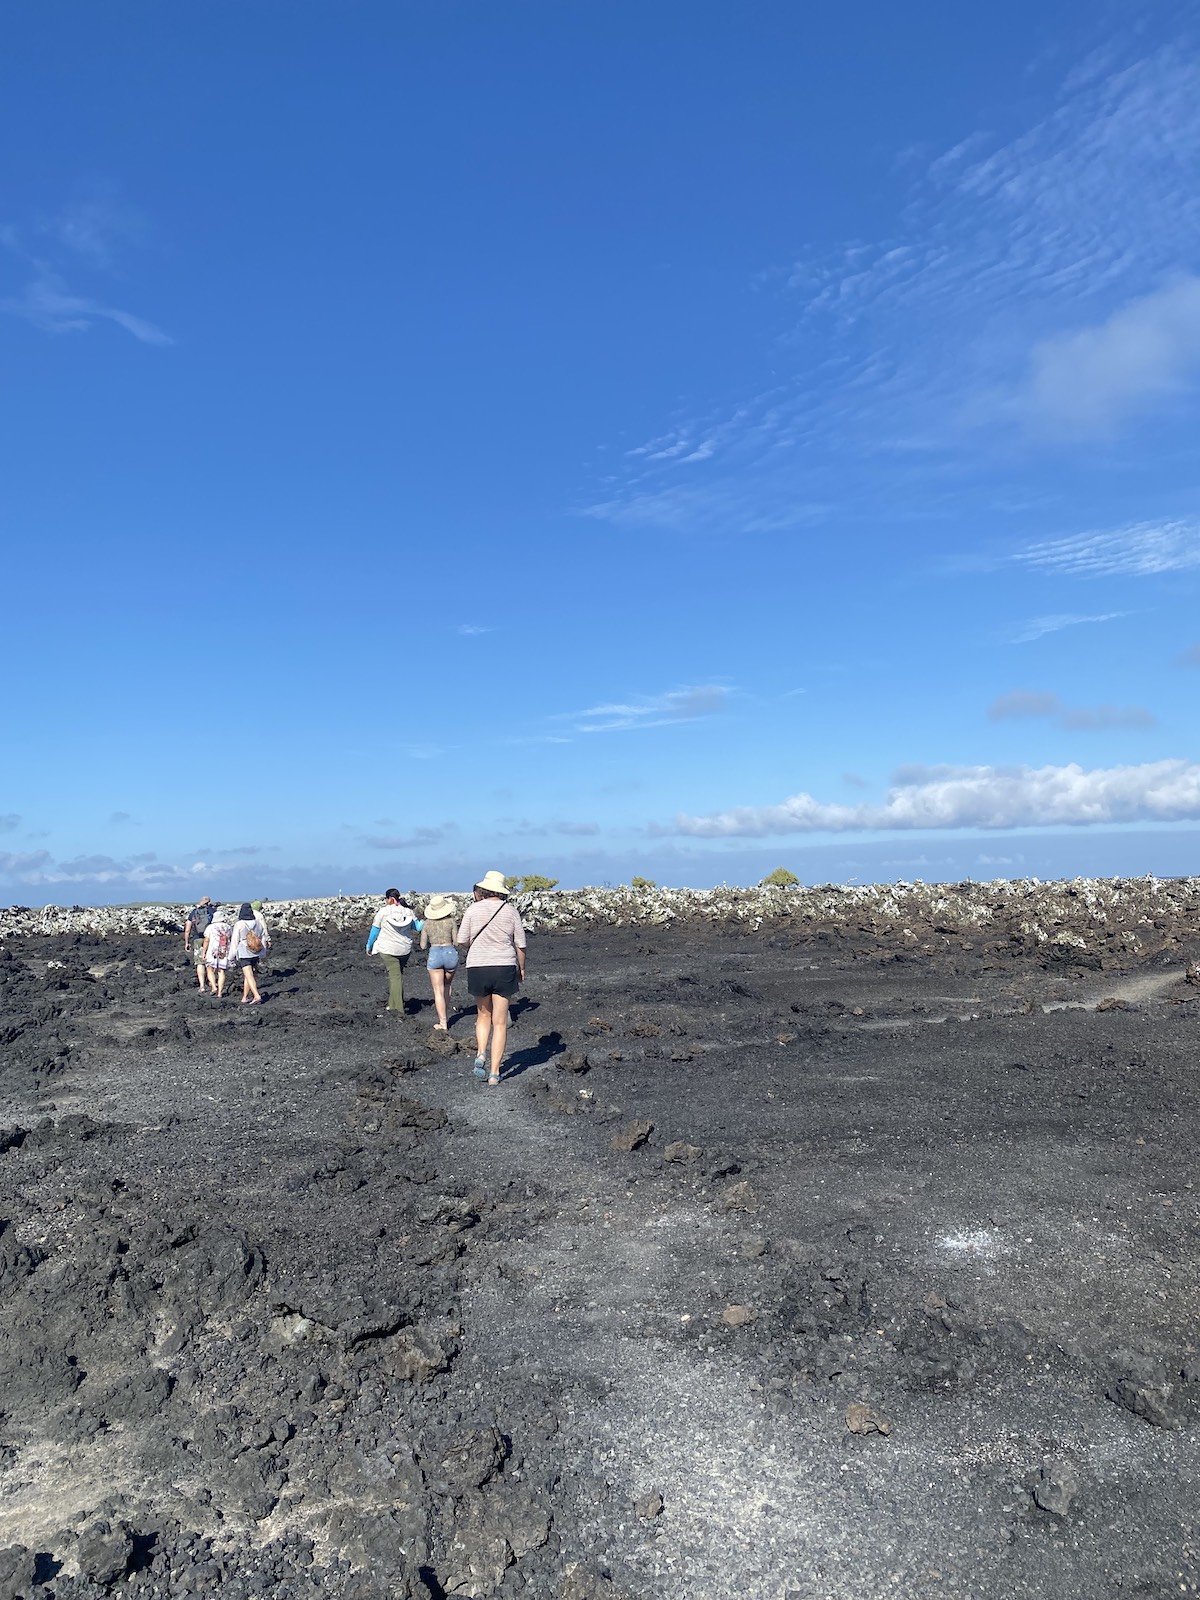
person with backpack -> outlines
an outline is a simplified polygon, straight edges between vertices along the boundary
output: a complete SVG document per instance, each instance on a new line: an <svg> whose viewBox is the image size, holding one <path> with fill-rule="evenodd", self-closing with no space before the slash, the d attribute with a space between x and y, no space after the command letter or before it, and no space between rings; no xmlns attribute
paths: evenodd
<svg viewBox="0 0 1200 1600"><path fill-rule="evenodd" d="M204 958L212 991L219 1001L223 996L228 971L231 964L230 953L230 924L214 916L206 928L203 943Z"/></svg>
<svg viewBox="0 0 1200 1600"><path fill-rule="evenodd" d="M477 1003L477 1053L473 1070L491 1086L499 1084L507 1039L509 1006L525 976L526 935L518 909L508 900L509 889L503 874L491 870L474 887L475 903L468 907L458 927L457 945L467 947L466 966L469 994ZM490 1034L490 1072L487 1062Z"/></svg>
<svg viewBox="0 0 1200 1600"><path fill-rule="evenodd" d="M403 973L413 947L413 936L421 930L424 924L402 900L398 889L390 888L385 891L385 903L375 915L366 943L366 952L381 956L388 974L388 988L387 1013L403 1015L405 1008Z"/></svg>
<svg viewBox="0 0 1200 1600"><path fill-rule="evenodd" d="M256 966L262 954L270 945L265 925L249 902L241 904L237 920L230 931L229 942L229 965L235 964L241 969L243 980L243 994L240 1004L258 1005L263 1001L256 982Z"/></svg>
<svg viewBox="0 0 1200 1600"><path fill-rule="evenodd" d="M184 929L184 940L185 950L194 963L200 993L204 995L208 970L205 957L205 933L219 907L205 895L188 914ZM211 985L215 993L215 981Z"/></svg>

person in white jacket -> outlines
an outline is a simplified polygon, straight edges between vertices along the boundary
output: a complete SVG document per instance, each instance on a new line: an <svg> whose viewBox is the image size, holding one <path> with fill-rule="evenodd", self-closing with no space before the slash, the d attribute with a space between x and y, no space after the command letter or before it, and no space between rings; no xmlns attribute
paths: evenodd
<svg viewBox="0 0 1200 1600"><path fill-rule="evenodd" d="M403 973L413 947L413 936L421 930L423 923L402 900L398 889L390 888L385 891L385 903L376 914L366 944L366 950L382 958L388 973L388 990L387 1013L403 1015L405 1009Z"/></svg>

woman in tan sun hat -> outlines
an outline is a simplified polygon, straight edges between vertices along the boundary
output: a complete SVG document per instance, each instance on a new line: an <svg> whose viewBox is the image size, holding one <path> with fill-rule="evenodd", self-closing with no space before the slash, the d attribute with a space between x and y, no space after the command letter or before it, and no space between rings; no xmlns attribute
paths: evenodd
<svg viewBox="0 0 1200 1600"><path fill-rule="evenodd" d="M458 936L457 909L455 902L443 893L431 896L425 907L420 947L429 951L427 963L438 1020L434 1028L448 1032L447 1012L454 976L460 961L456 944Z"/></svg>
<svg viewBox="0 0 1200 1600"><path fill-rule="evenodd" d="M498 1085L507 1039L509 1006L525 976L526 936L519 912L509 900L506 879L497 871L489 871L474 887L475 901L464 914L457 933L457 944L467 947L466 963L469 995L477 1002L477 1055L474 1066L475 1076L486 1077L489 1085ZM490 1072L487 1066L490 1034Z"/></svg>

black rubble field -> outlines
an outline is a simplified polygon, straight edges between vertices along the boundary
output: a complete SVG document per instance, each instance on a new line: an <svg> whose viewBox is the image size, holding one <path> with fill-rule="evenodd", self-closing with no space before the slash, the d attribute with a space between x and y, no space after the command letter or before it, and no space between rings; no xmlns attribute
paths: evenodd
<svg viewBox="0 0 1200 1600"><path fill-rule="evenodd" d="M0 1597L61 1600L201 1594L361 1600L530 1594L564 1600L840 1600L844 1597L1168 1597L1200 1593L1200 1371L1197 1281L1197 989L1186 980L1200 940L1144 936L1135 951L957 935L904 946L851 916L824 930L767 920L754 931L693 921L534 935L503 1085L490 1090L473 1077L473 1012L437 1036L425 972L409 966L410 1017L380 1017L386 978L354 929L277 934L258 1009L199 997L178 935L25 935L0 942Z"/></svg>

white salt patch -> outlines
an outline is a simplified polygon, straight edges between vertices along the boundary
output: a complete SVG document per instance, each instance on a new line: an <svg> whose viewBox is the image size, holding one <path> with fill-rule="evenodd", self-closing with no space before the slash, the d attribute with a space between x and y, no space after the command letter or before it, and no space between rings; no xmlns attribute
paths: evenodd
<svg viewBox="0 0 1200 1600"><path fill-rule="evenodd" d="M987 1257L995 1256L1003 1252L1005 1247L996 1233L990 1230L983 1229L944 1235L937 1242L940 1248L951 1253Z"/></svg>

